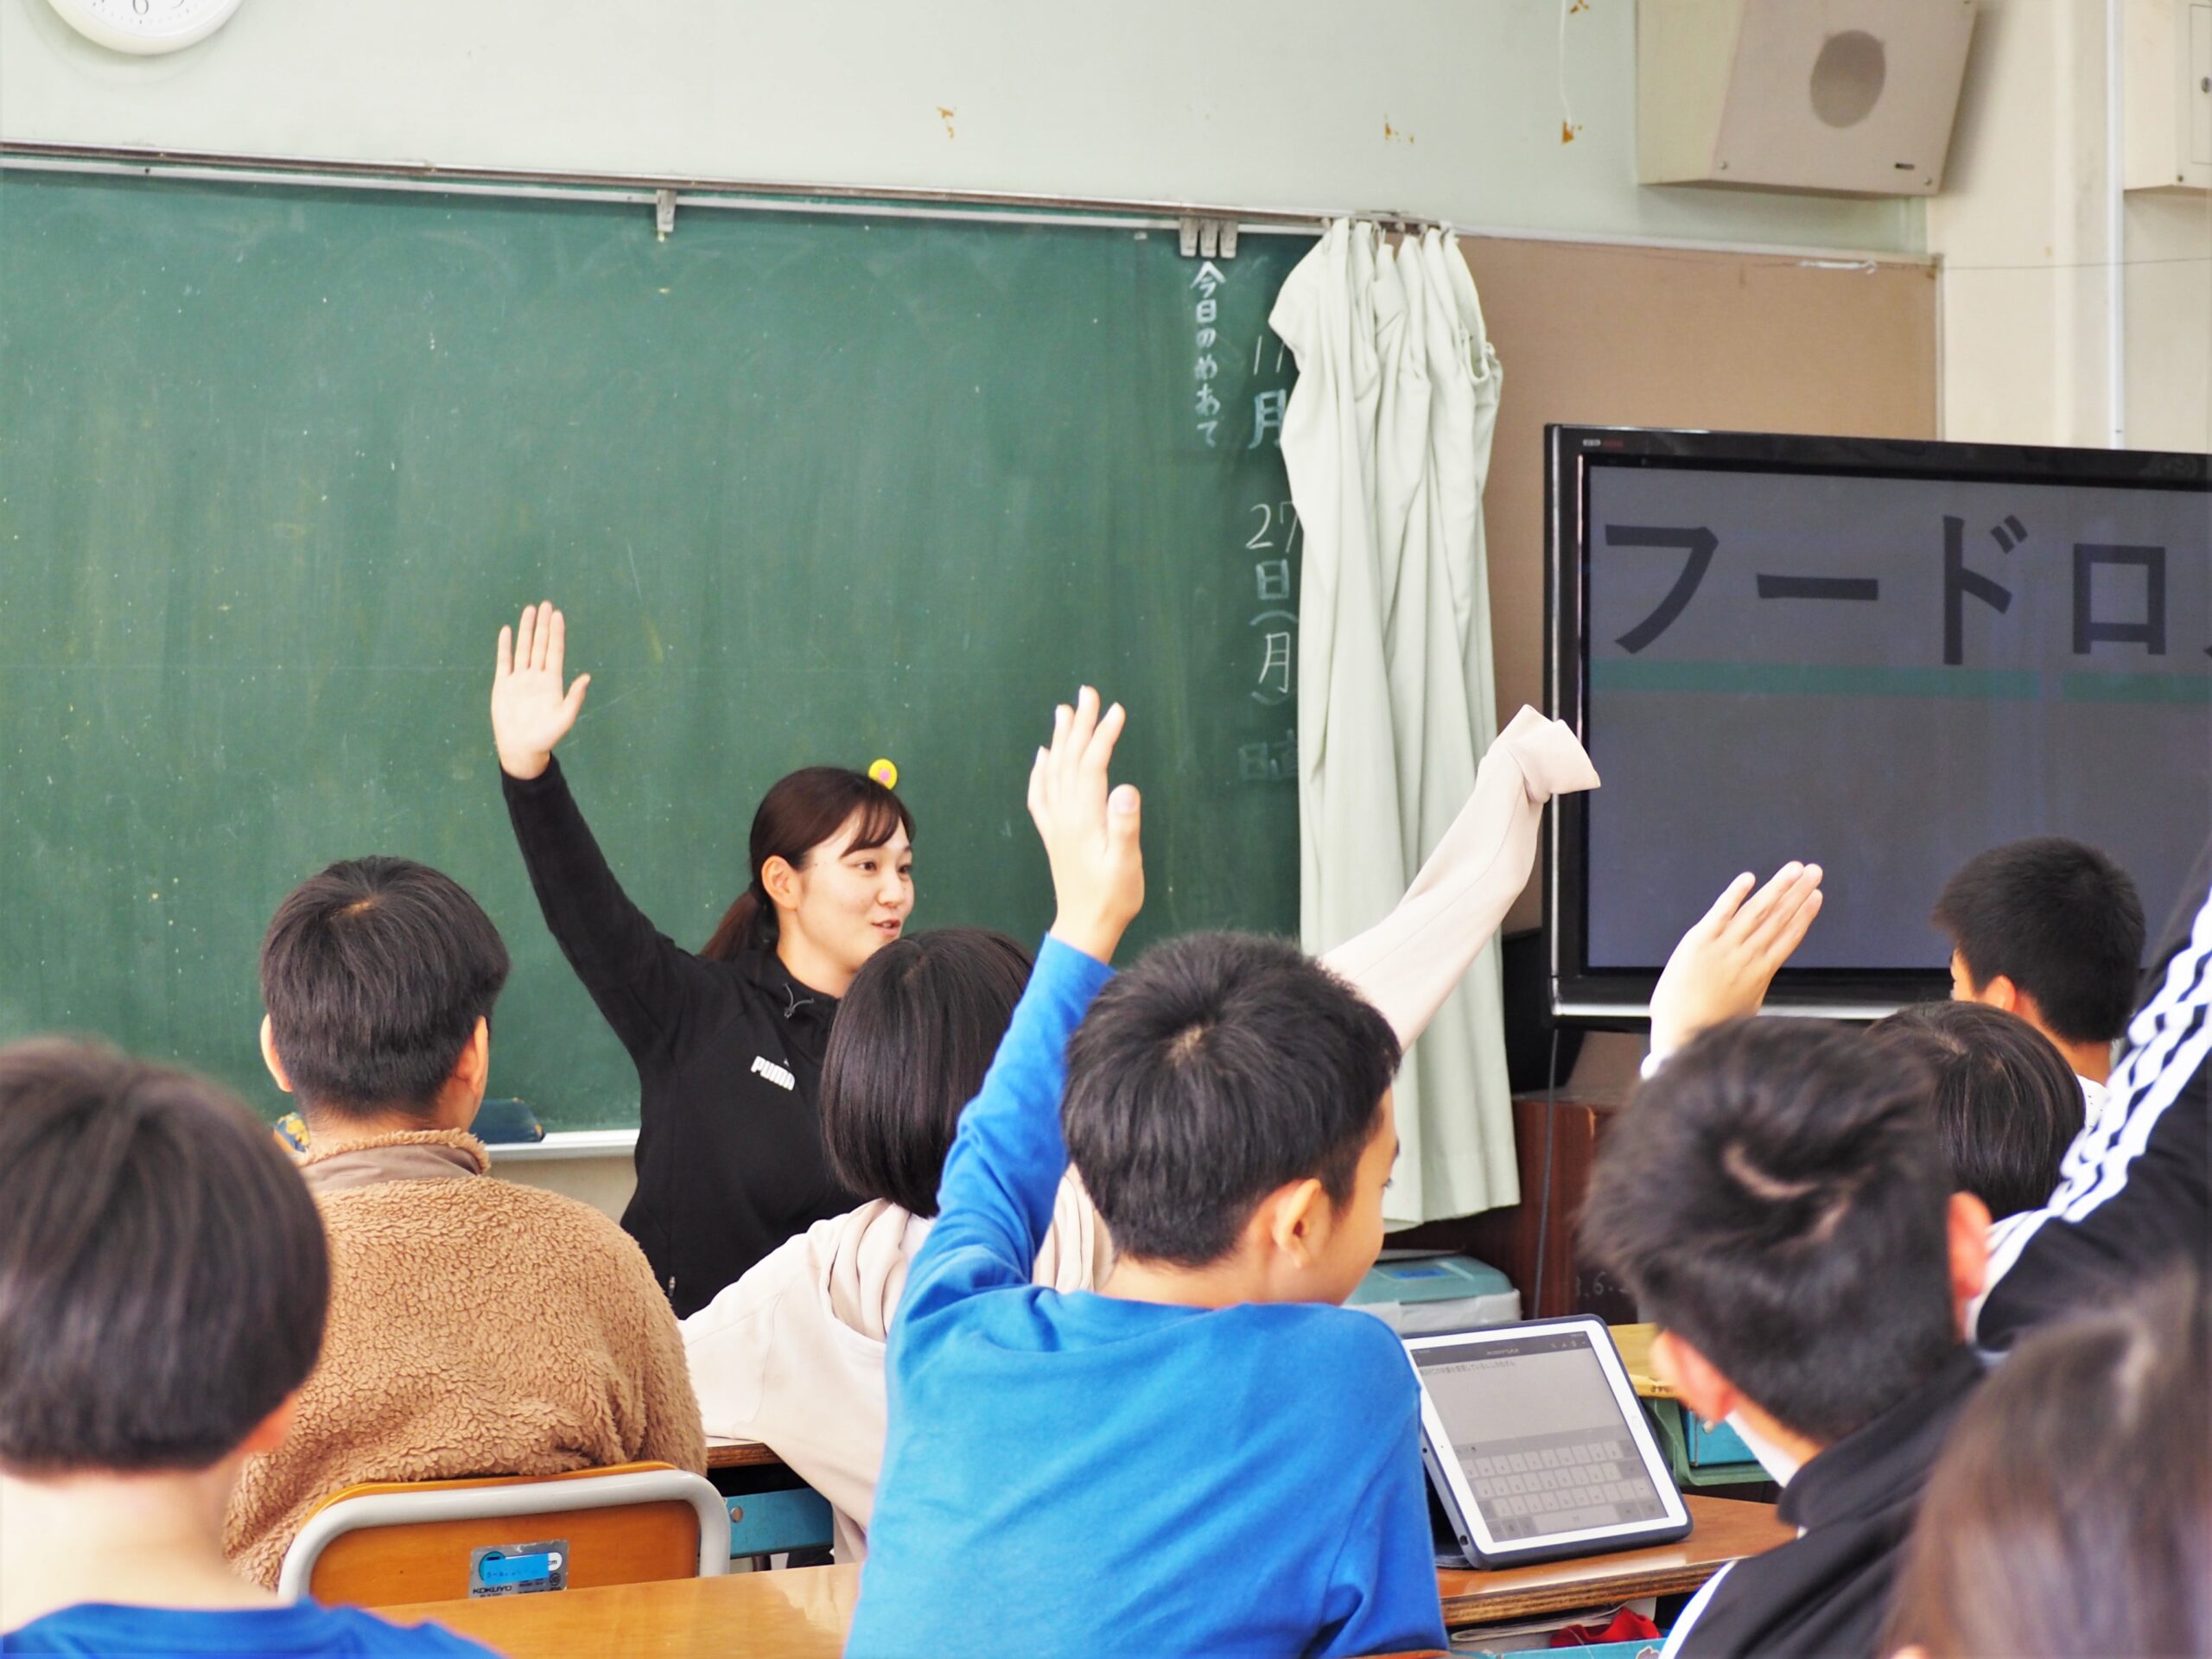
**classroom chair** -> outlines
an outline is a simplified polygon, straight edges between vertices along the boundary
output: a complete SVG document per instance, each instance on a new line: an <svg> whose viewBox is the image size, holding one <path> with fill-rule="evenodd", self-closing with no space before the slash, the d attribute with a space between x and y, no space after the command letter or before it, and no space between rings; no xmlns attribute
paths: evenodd
<svg viewBox="0 0 2212 1659"><path fill-rule="evenodd" d="M559 1587L581 1588L725 1573L729 1560L730 1526L722 1497L705 1478L663 1463L645 1462L551 1476L356 1484L337 1491L312 1511L284 1556L276 1588L283 1598L372 1607Z"/></svg>

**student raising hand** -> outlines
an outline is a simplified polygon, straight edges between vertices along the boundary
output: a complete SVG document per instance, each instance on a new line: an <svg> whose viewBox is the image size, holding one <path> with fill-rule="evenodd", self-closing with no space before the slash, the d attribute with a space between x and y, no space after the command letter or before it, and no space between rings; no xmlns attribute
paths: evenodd
<svg viewBox="0 0 2212 1659"><path fill-rule="evenodd" d="M1820 866L1793 861L1784 865L1757 893L1751 893L1756 877L1749 872L1738 876L1676 945L1654 990L1651 1001L1650 1052L1655 1059L1664 1057L1706 1027L1757 1012L1775 975L1801 943L1821 905Z"/></svg>
<svg viewBox="0 0 2212 1659"><path fill-rule="evenodd" d="M1123 931L1141 908L1145 889L1140 847L1140 794L1131 785L1109 789L1108 766L1126 718L1118 702L1100 715L1098 693L1085 685L1074 705L1056 708L1052 744L1037 753L1028 785L1027 805L1047 853L1058 906L1051 934L1100 962L1109 962Z"/></svg>
<svg viewBox="0 0 2212 1659"><path fill-rule="evenodd" d="M515 629L500 629L490 709L496 746L502 770L520 781L534 779L544 772L554 747L570 729L582 709L590 676L581 676L564 691L565 620L548 601L525 607Z"/></svg>

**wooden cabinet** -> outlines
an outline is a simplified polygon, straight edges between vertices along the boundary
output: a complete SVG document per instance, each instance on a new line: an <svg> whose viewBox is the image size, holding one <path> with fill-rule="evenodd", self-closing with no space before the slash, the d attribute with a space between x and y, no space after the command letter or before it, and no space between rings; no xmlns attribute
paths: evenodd
<svg viewBox="0 0 2212 1659"><path fill-rule="evenodd" d="M1597 1151L1610 1122L1623 1108L1620 1100L1580 1095L1517 1095L1513 1103L1522 1203L1469 1217L1433 1223L1389 1236L1389 1247L1446 1249L1467 1253L1503 1271L1521 1293L1524 1317L1546 1317L1578 1313L1594 1313L1611 1323L1630 1323L1640 1318L1631 1296L1605 1274L1577 1262L1573 1240Z"/></svg>

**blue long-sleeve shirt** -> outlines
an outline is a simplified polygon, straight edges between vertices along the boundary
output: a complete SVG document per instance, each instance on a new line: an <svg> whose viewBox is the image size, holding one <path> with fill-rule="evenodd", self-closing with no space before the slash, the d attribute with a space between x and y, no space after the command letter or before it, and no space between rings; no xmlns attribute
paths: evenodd
<svg viewBox="0 0 2212 1659"><path fill-rule="evenodd" d="M1111 970L1049 938L979 1096L966 1109L940 1185L940 1214L913 1264L888 1347L889 1432L849 1656L1237 1655L1350 1655L1445 1645L1420 1456L1416 1382L1398 1340L1380 1321L1334 1306L1272 1303L1208 1310L1052 1292L1029 1281L1067 1158L1059 1121L1066 1041Z"/></svg>

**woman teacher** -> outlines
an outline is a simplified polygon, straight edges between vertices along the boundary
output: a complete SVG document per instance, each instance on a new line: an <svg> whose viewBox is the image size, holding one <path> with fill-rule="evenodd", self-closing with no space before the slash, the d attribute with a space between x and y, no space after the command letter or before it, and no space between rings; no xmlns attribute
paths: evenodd
<svg viewBox="0 0 2212 1659"><path fill-rule="evenodd" d="M549 602L525 608L515 629L501 628L490 709L506 806L533 887L555 940L637 1067L641 1092L636 1189L621 1222L642 1248L679 1317L690 1315L784 1241L857 1202L830 1173L815 1104L822 1061L836 1003L863 963L900 934L913 902L911 813L889 789L861 772L809 767L781 778L759 803L749 839L750 881L701 952L688 951L661 933L626 896L606 862L551 754L582 709L590 676L563 688L565 619Z"/></svg>

